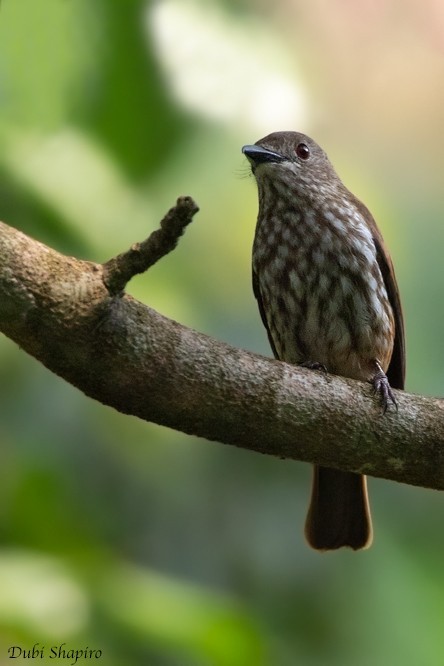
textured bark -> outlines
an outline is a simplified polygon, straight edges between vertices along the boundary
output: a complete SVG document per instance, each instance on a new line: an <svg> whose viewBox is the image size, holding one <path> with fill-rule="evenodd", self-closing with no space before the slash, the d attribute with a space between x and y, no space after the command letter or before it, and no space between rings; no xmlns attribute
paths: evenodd
<svg viewBox="0 0 444 666"><path fill-rule="evenodd" d="M368 384L298 368L232 347L170 320L124 293L124 286L133 274L145 269L172 248L197 209L192 199L182 197L165 218L157 235L102 265L64 256L0 222L0 330L52 371L77 387L87 395L122 412L194 435L284 458L290 458L436 489L444 489L444 401L395 391L399 408L384 415Z"/></svg>

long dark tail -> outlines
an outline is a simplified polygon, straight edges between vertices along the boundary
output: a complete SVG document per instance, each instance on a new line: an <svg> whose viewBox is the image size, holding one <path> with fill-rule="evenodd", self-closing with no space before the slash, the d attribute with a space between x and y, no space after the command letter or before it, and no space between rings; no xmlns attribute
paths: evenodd
<svg viewBox="0 0 444 666"><path fill-rule="evenodd" d="M305 526L305 535L310 546L318 550L331 550L343 547L349 547L355 550L367 548L372 544L372 526L367 491L366 476L315 466L314 473L311 499Z"/></svg>

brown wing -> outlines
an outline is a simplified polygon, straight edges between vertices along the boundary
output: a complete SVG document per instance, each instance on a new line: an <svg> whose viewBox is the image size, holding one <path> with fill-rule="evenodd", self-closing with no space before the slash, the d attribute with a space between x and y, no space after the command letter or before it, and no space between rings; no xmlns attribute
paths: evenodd
<svg viewBox="0 0 444 666"><path fill-rule="evenodd" d="M269 342L273 352L275 358L279 358L271 335L266 317L261 294L260 290L259 281L257 275L253 269L252 273L252 277L253 291L258 303L258 306L262 321L266 329Z"/></svg>
<svg viewBox="0 0 444 666"><path fill-rule="evenodd" d="M395 334L394 345L391 360L386 374L390 384L394 388L404 389L405 381L405 344L403 316L398 287L395 276L393 265L390 257L386 249L382 237L378 231L373 237L377 253L377 259L383 278L395 319Z"/></svg>
<svg viewBox="0 0 444 666"><path fill-rule="evenodd" d="M405 341L403 315L398 286L396 280L393 265L389 254L387 250L381 234L371 214L368 210L359 200L355 198L356 204L372 229L372 235L376 250L377 260L379 267L381 271L388 296L393 311L395 322L395 334L394 345L391 360L386 374L390 384L394 388L403 389L405 382Z"/></svg>

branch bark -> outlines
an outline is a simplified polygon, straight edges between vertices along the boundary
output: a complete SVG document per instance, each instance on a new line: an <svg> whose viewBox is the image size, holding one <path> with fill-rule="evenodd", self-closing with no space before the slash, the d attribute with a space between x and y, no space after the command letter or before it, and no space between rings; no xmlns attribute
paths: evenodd
<svg viewBox="0 0 444 666"><path fill-rule="evenodd" d="M145 241L104 264L97 264L62 255L0 222L0 330L52 371L77 387L87 395L122 412L190 434L276 456L294 459L436 489L444 489L444 401L395 391L399 409L383 415L369 385L296 367L235 348L172 321L124 293L124 286L135 273L143 271L175 246L179 237L198 209L192 199L183 196L169 212L158 230Z"/></svg>

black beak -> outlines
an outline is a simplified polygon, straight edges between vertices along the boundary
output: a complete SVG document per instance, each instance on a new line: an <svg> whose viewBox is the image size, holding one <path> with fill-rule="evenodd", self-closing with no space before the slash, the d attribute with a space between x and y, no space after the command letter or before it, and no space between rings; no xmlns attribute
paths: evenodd
<svg viewBox="0 0 444 666"><path fill-rule="evenodd" d="M283 156L268 149L263 148L257 145L246 145L242 147L242 151L253 164L257 164L261 163L270 162L274 163L283 161L285 159Z"/></svg>

